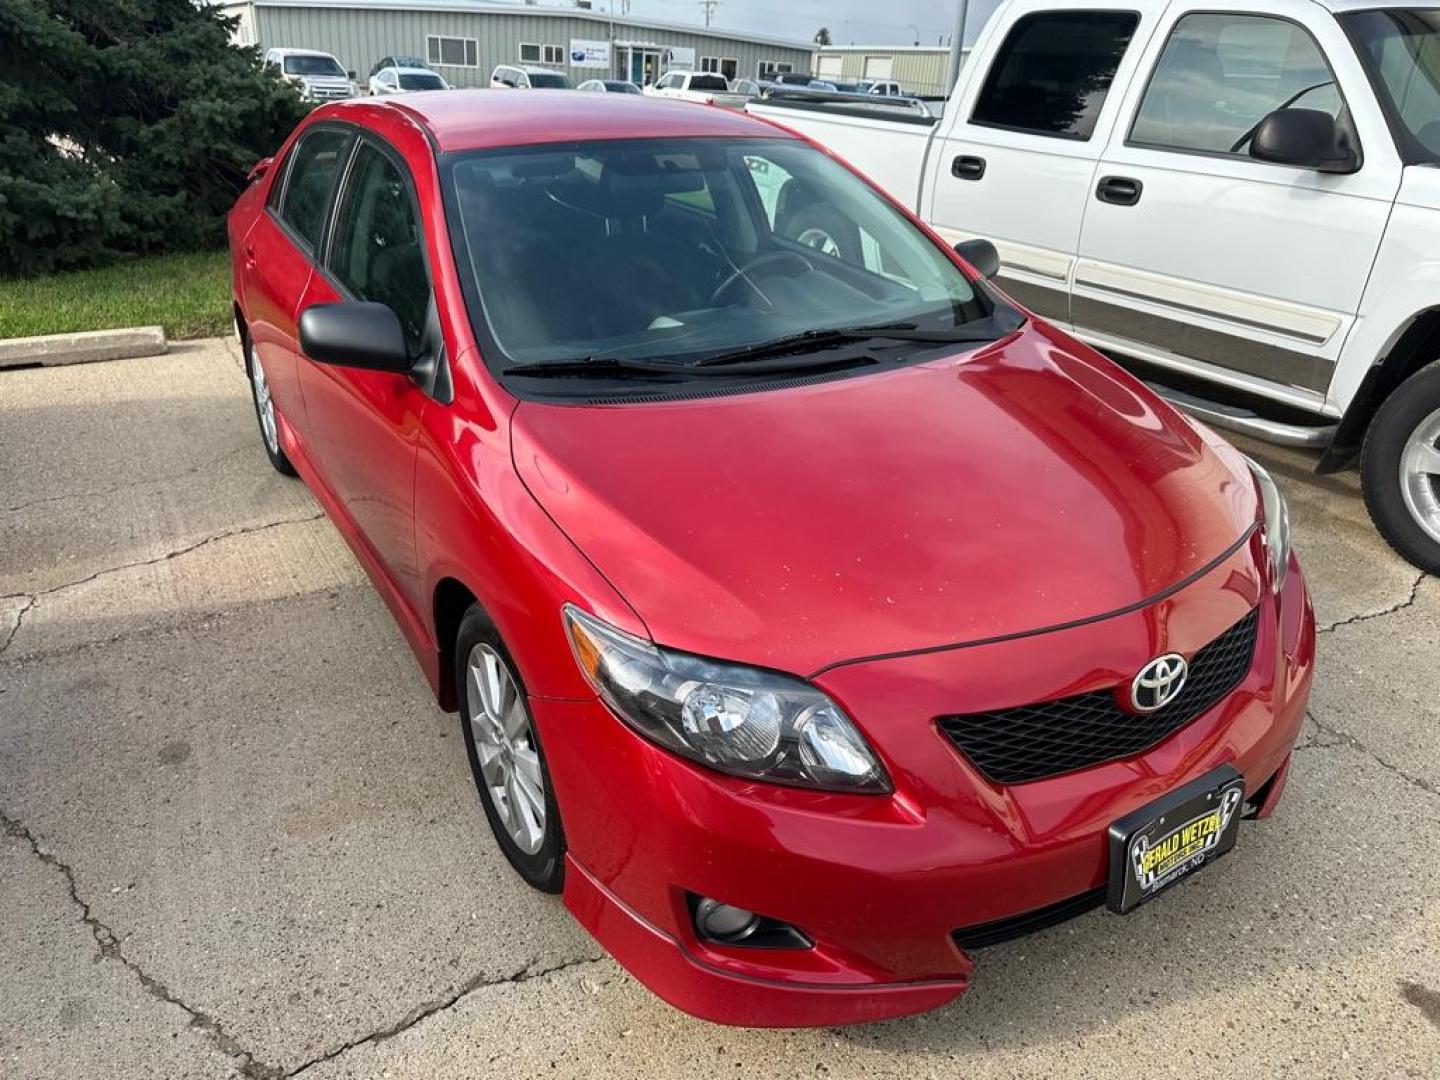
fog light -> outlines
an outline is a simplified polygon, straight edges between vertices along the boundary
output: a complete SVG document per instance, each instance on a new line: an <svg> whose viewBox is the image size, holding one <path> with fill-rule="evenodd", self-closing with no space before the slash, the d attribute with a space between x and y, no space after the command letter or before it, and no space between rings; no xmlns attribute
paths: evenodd
<svg viewBox="0 0 1440 1080"><path fill-rule="evenodd" d="M761 917L748 910L707 898L699 899L695 912L696 925L702 937L726 943L739 942L750 936L761 924Z"/></svg>

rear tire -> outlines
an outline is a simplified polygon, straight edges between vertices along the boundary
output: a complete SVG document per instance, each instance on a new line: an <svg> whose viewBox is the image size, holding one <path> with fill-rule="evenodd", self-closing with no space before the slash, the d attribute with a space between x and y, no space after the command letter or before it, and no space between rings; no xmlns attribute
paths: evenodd
<svg viewBox="0 0 1440 1080"><path fill-rule="evenodd" d="M487 820L504 856L527 883L541 892L556 893L563 891L565 842L551 777L531 714L525 687L500 637L479 605L472 605L463 617L457 635L454 666L462 729L473 776Z"/></svg>
<svg viewBox="0 0 1440 1080"><path fill-rule="evenodd" d="M250 387L252 400L262 439L262 445L271 464L277 472L288 477L294 477L298 474L279 443L279 415L269 391L269 384L262 365L247 334L241 338L246 374Z"/></svg>
<svg viewBox="0 0 1440 1080"><path fill-rule="evenodd" d="M1415 566L1431 574L1440 574L1440 364L1433 364L1407 379L1385 400L1370 423L1362 450L1361 473L1365 503L1379 532L1394 549Z"/></svg>

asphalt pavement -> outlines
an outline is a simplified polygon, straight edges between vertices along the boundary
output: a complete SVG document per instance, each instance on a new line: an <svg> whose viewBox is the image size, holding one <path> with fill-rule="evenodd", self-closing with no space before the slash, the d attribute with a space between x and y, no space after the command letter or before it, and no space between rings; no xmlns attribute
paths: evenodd
<svg viewBox="0 0 1440 1080"><path fill-rule="evenodd" d="M1100 912L982 954L972 992L935 1014L865 1027L801 1032L732 1030L689 1019L648 994L602 953L558 902L524 888L495 849L476 799L456 718L439 711L388 612L303 485L275 475L264 458L232 340L181 344L164 357L0 373L0 1077L165 1077L704 1077L1440 1077L1440 585L1393 556L1369 525L1354 476L1315 478L1304 455L1247 443L1285 488L1323 629L1312 709L1279 814L1247 828L1226 862L1124 919Z"/></svg>

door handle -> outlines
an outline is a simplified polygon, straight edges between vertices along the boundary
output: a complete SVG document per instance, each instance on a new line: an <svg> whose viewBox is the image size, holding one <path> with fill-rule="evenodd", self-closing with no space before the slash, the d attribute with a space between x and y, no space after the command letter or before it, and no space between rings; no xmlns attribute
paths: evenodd
<svg viewBox="0 0 1440 1080"><path fill-rule="evenodd" d="M1131 178L1114 176L1108 176L1101 179L1097 185L1096 196L1102 201L1121 206L1132 206L1139 202L1143 189L1143 182Z"/></svg>
<svg viewBox="0 0 1440 1080"><path fill-rule="evenodd" d="M244 254L244 261L247 268L254 268L256 264L253 245L245 245L243 250Z"/></svg>
<svg viewBox="0 0 1440 1080"><path fill-rule="evenodd" d="M968 155L961 155L953 159L951 170L952 176L961 179L976 181L980 180L984 175L986 170L986 160L980 157Z"/></svg>

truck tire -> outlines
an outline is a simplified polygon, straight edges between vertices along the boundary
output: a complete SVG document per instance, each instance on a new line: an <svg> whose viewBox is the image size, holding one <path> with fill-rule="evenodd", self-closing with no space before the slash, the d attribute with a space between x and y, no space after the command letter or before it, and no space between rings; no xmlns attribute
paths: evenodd
<svg viewBox="0 0 1440 1080"><path fill-rule="evenodd" d="M1433 364L1410 377L1390 394L1373 418L1366 435L1361 455L1361 476L1366 505L1379 532L1393 548L1415 566L1431 574L1440 574L1440 364Z"/></svg>
<svg viewBox="0 0 1440 1080"><path fill-rule="evenodd" d="M799 209L785 227L785 234L787 238L819 252L857 265L863 262L859 232L855 225L837 211L822 202Z"/></svg>

